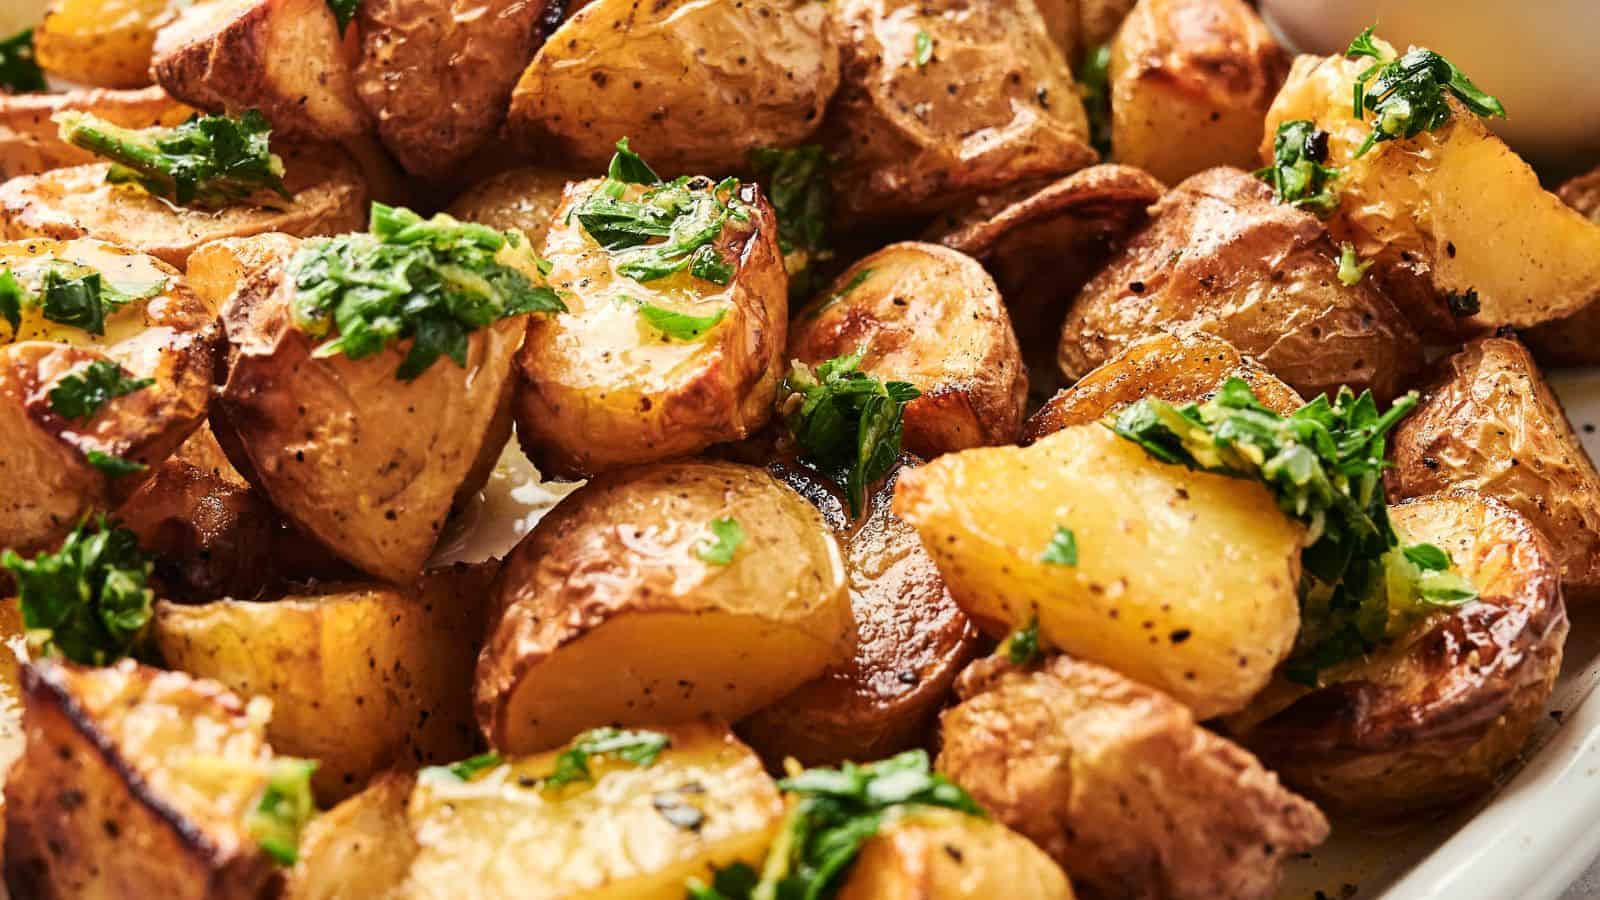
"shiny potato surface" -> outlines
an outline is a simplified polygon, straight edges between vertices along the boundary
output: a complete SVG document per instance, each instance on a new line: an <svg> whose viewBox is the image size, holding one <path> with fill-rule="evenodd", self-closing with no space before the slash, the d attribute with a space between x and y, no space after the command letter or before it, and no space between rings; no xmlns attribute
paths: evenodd
<svg viewBox="0 0 1600 900"><path fill-rule="evenodd" d="M526 167L501 172L473 185L453 201L446 212L463 221L478 222L500 230L518 229L524 233L534 248L543 248L549 231L554 227L557 210L561 207L566 185L583 178L560 171Z"/></svg>
<svg viewBox="0 0 1600 900"><path fill-rule="evenodd" d="M950 810L932 809L913 812L886 824L867 841L838 894L838 900L982 900L1001 896L1015 900L1072 900L1074 893L1066 875L1045 853L1022 836L995 821Z"/></svg>
<svg viewBox="0 0 1600 900"><path fill-rule="evenodd" d="M933 244L902 242L883 248L852 265L793 318L787 356L813 366L866 349L859 368L883 379L909 382L922 392L905 409L903 445L908 451L926 458L971 447L1015 442L1020 429L1027 392L1027 375L1007 311L993 280L973 258Z"/></svg>
<svg viewBox="0 0 1600 900"><path fill-rule="evenodd" d="M53 0L34 35L37 62L45 71L67 81L88 86L111 88L139 88L150 84L152 48L159 30L173 20L185 4L179 0Z"/></svg>
<svg viewBox="0 0 1600 900"><path fill-rule="evenodd" d="M59 125L50 117L62 111L87 112L124 128L170 127L180 124L195 113L193 109L171 98L159 86L133 90L83 89L59 93L0 95L0 179L39 173L53 169L97 162L95 155L62 140L59 135Z"/></svg>

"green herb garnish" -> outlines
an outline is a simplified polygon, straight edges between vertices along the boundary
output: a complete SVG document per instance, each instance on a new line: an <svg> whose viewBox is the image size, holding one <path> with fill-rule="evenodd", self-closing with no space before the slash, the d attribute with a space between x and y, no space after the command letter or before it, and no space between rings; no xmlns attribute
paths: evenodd
<svg viewBox="0 0 1600 900"><path fill-rule="evenodd" d="M62 139L114 162L107 178L113 183L135 183L150 193L186 206L221 207L259 198L268 193L289 201L293 196L283 184L283 161L269 150L270 124L258 110L248 110L237 118L220 115L197 116L173 128L126 129L84 112L68 111L55 114Z"/></svg>
<svg viewBox="0 0 1600 900"><path fill-rule="evenodd" d="M264 852L281 866L293 866L298 859L298 849L302 828L315 815L316 809L309 780L318 765L317 761L290 757L278 757L273 760L273 769L255 807L247 814L244 825Z"/></svg>
<svg viewBox="0 0 1600 900"><path fill-rule="evenodd" d="M1064 566L1076 566L1078 562L1078 551L1075 534L1071 529L1058 525L1047 547L1040 557L1040 561L1048 564Z"/></svg>
<svg viewBox="0 0 1600 900"><path fill-rule="evenodd" d="M817 302L803 309L797 317L799 319L809 319L817 316L851 293L872 277L874 269L867 267L859 270L838 290Z"/></svg>
<svg viewBox="0 0 1600 900"><path fill-rule="evenodd" d="M697 316L668 309L640 301L638 305L640 315L653 327L674 340L683 341L692 341L698 339L725 319L726 309L720 309L710 316Z"/></svg>
<svg viewBox="0 0 1600 900"><path fill-rule="evenodd" d="M1340 282L1348 286L1353 286L1359 283L1369 268L1373 265L1373 260L1362 261L1350 243L1342 243L1341 248L1341 256L1337 276Z"/></svg>
<svg viewBox="0 0 1600 900"><path fill-rule="evenodd" d="M327 6L334 16L338 26L339 34L343 36L349 24L353 20L359 9L362 0L326 0Z"/></svg>
<svg viewBox="0 0 1600 900"><path fill-rule="evenodd" d="M145 464L134 460L129 460L98 450L90 449L85 454L86 460L89 464L110 477L115 478L144 471L149 467Z"/></svg>
<svg viewBox="0 0 1600 900"><path fill-rule="evenodd" d="M30 647L43 656L61 656L83 665L104 666L131 653L151 617L152 592L147 586L153 559L142 552L133 531L111 525L102 515L91 530L87 522L78 524L55 553L41 553L28 561L9 549L0 554L0 564L12 572L18 589L20 608Z"/></svg>
<svg viewBox="0 0 1600 900"><path fill-rule="evenodd" d="M630 149L628 138L623 137L615 145L616 151L608 167L608 179L625 184L638 184L651 185L661 183L662 179L657 174L641 157Z"/></svg>
<svg viewBox="0 0 1600 900"><path fill-rule="evenodd" d="M554 772L542 780L541 786L546 789L560 788L571 784L593 780L588 764L593 757L610 756L635 765L646 767L653 765L661 753L671 745L668 735L646 730L625 730L609 727L601 727L582 733L557 758Z"/></svg>
<svg viewBox="0 0 1600 900"><path fill-rule="evenodd" d="M500 754L493 752L486 752L448 765L427 767L421 770L421 774L427 777L448 777L464 782L472 780L478 773L501 765L504 760Z"/></svg>
<svg viewBox="0 0 1600 900"><path fill-rule="evenodd" d="M80 371L61 378L48 394L51 408L58 415L72 421L85 421L93 417L110 400L136 392L155 383L153 378L134 379L117 363L107 360L96 360Z"/></svg>
<svg viewBox="0 0 1600 900"><path fill-rule="evenodd" d="M1088 51L1074 74L1088 119L1091 145L1105 158L1109 158L1111 151L1111 118L1109 77L1110 45L1106 44Z"/></svg>
<svg viewBox="0 0 1600 900"><path fill-rule="evenodd" d="M41 316L49 321L78 328L94 335L104 335L106 319L129 304L158 295L166 286L165 280L131 293L110 283L98 272L88 267L51 259L36 283L36 293L28 290L10 270L0 269L0 316L9 324L14 335L20 330L22 314L27 309L38 308Z"/></svg>
<svg viewBox="0 0 1600 900"><path fill-rule="evenodd" d="M33 29L28 28L0 41L0 88L11 93L22 93L43 91L47 89L46 79L35 58L33 39Z"/></svg>
<svg viewBox="0 0 1600 900"><path fill-rule="evenodd" d="M695 547L694 551L697 557L709 564L723 566L730 564L740 546L746 541L746 534L738 522L730 517L719 517L709 524L710 535Z"/></svg>
<svg viewBox="0 0 1600 900"><path fill-rule="evenodd" d="M1373 27L1369 27L1347 47L1346 58L1374 58L1375 63L1357 75L1353 90L1353 117L1362 120L1367 112L1374 115L1373 128L1352 158L1360 158L1377 143L1399 139L1408 139L1424 131L1432 131L1448 123L1453 114L1446 97L1452 95L1472 112L1483 117L1506 117L1504 106L1498 99L1479 90L1464 73L1442 55L1428 49L1414 49L1392 61L1373 38Z"/></svg>
<svg viewBox="0 0 1600 900"><path fill-rule="evenodd" d="M1037 616L1033 616L1026 626L1013 632L1007 639L1003 649L1010 662L1019 666L1031 665L1041 654Z"/></svg>
<svg viewBox="0 0 1600 900"><path fill-rule="evenodd" d="M912 64L919 68L924 67L931 60L933 55L934 43L930 35L926 31L918 30L914 36Z"/></svg>
<svg viewBox="0 0 1600 900"><path fill-rule="evenodd" d="M32 302L32 297L22 286L9 269L0 269L0 319L4 319L9 324L13 338L20 331L23 306Z"/></svg>
<svg viewBox="0 0 1600 900"><path fill-rule="evenodd" d="M1324 165L1328 158L1328 133L1320 129L1311 120L1293 120L1282 123L1278 128L1274 140L1274 163L1252 173L1272 186L1276 201L1325 217L1339 206L1339 197L1334 187L1339 172L1337 168Z"/></svg>
<svg viewBox="0 0 1600 900"><path fill-rule="evenodd" d="M744 862L738 862L714 870L712 883L708 885L697 877L691 877L686 886L686 900L748 900L760 881L760 877L753 867Z"/></svg>
<svg viewBox="0 0 1600 900"><path fill-rule="evenodd" d="M832 161L820 145L807 145L791 149L761 148L751 152L750 163L773 208L779 230L779 243L790 279L790 298L793 305L807 299L819 289L820 268L817 264L832 257L827 231L832 199L831 184L828 176Z"/></svg>

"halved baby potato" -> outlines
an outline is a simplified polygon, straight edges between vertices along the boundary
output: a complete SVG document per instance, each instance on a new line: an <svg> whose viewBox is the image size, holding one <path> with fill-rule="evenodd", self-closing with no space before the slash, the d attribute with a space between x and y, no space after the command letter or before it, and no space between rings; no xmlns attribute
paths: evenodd
<svg viewBox="0 0 1600 900"><path fill-rule="evenodd" d="M164 461L205 418L216 349L212 313L184 285L178 272L155 258L93 239L0 241L0 272L9 272L26 290L35 291L50 270L76 277L92 269L103 286L137 298L107 312L101 333L47 319L37 304L23 307L18 330L0 317L0 484L0 546L25 554L52 548L88 512L105 509L139 482L139 473L112 474L90 463L90 454L103 454L145 467ZM87 380L90 366L116 364L127 379L153 379L151 384L106 400L85 417L69 406L58 410L50 394L69 380Z"/></svg>
<svg viewBox="0 0 1600 900"><path fill-rule="evenodd" d="M1014 443L1020 430L1027 393L1027 374L1007 311L995 284L979 263L964 254L934 244L906 242L890 245L856 262L792 318L787 356L813 366L863 350L860 369L881 378L909 382L922 393L905 408L903 447L925 459L969 447Z"/></svg>
<svg viewBox="0 0 1600 900"><path fill-rule="evenodd" d="M1036 620L1041 644L1102 664L1172 695L1202 719L1243 708L1292 649L1300 623L1297 595L1304 528L1280 512L1271 494L1259 484L1164 464L1099 424L1068 427L1026 448L985 448L952 454L900 475L893 510L916 528L956 601L988 633L997 637ZM1063 539L1061 530L1070 532L1075 551L1069 559L1048 550Z"/></svg>
<svg viewBox="0 0 1600 900"><path fill-rule="evenodd" d="M761 469L731 463L689 461L635 467L596 479L563 499L507 557L477 673L476 704L479 724L494 748L513 753L545 750L595 725L681 722L711 714L732 722L765 706L849 659L854 628L839 547L817 510Z"/></svg>
<svg viewBox="0 0 1600 900"><path fill-rule="evenodd" d="M947 809L915 809L884 823L863 845L837 895L837 900L986 900L1003 897L1009 900L1073 900L1074 894L1066 874L1045 853L1027 839L994 820Z"/></svg>
<svg viewBox="0 0 1600 900"><path fill-rule="evenodd" d="M138 88L151 84L152 48L159 30L172 21L187 4L186 0L53 0L33 36L37 61L43 70L66 81L87 86L111 88Z"/></svg>
<svg viewBox="0 0 1600 900"><path fill-rule="evenodd" d="M70 111L89 113L121 127L133 129L176 126L194 114L195 110L173 99L157 86L134 90L79 89L60 93L0 94L0 180L54 169L91 163L97 159L94 155L61 139L59 125L51 119L57 112Z"/></svg>
<svg viewBox="0 0 1600 900"><path fill-rule="evenodd" d="M447 213L461 220L481 223L500 230L518 229L526 235L532 247L542 252L549 231L554 227L557 210L562 206L566 185L582 178L559 170L524 167L501 172L471 186L450 204Z"/></svg>

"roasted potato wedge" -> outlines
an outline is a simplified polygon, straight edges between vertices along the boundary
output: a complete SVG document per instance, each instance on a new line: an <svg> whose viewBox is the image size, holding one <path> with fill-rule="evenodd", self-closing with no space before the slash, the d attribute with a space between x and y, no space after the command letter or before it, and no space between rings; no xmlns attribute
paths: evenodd
<svg viewBox="0 0 1600 900"><path fill-rule="evenodd" d="M1087 121L1068 66L1032 0L1001 0L980 4L943 0L918 4L905 0L845 0L833 6L834 21L843 45L844 77L824 130L832 153L839 159L835 180L837 213L846 221L920 215L952 207L977 195L1030 179L1063 175L1095 162L1098 154L1089 146Z"/></svg>
<svg viewBox="0 0 1600 900"><path fill-rule="evenodd" d="M1135 0L1035 0L1051 36L1062 49L1066 59L1075 66L1091 51L1110 42L1121 23L1135 4Z"/></svg>
<svg viewBox="0 0 1600 900"><path fill-rule="evenodd" d="M551 34L515 86L508 118L512 131L527 142L553 147L565 160L594 167L606 164L619 137L631 137L635 147L672 174L706 170L719 174L742 169L753 148L801 144L817 127L840 79L840 60L827 6L801 0L672 0L644 5L628 0L592 0Z"/></svg>
<svg viewBox="0 0 1600 900"><path fill-rule="evenodd" d="M966 255L934 244L907 242L891 245L853 264L793 319L787 356L813 366L866 348L859 367L882 378L909 382L923 393L905 409L903 446L925 459L969 447L1015 443L1021 426L1028 385L1020 349L1000 293L981 265Z"/></svg>
<svg viewBox="0 0 1600 900"><path fill-rule="evenodd" d="M188 6L174 22L162 29L156 39L151 69L156 81L171 95L207 112L237 113L254 107L271 121L276 135L306 140L335 141L356 137L367 130L369 119L355 92L355 83L335 18L323 0L215 0Z"/></svg>
<svg viewBox="0 0 1600 900"><path fill-rule="evenodd" d="M1013 900L1072 900L1074 893L1065 873L1040 848L998 822L945 809L919 810L885 824L863 846L837 896L837 900L981 900L1003 897Z"/></svg>
<svg viewBox="0 0 1600 900"><path fill-rule="evenodd" d="M259 802L273 769L273 753L263 737L271 703L245 702L214 683L123 662L109 668L88 669L46 660L22 666L24 753L6 781L5 883L15 897L88 900L151 896L197 900L249 900L273 894L282 880L278 869L245 827L245 817Z"/></svg>
<svg viewBox="0 0 1600 900"><path fill-rule="evenodd" d="M1435 615L1402 639L1367 656L1323 671L1315 691L1279 681L1240 717L1254 721L1234 730L1288 781L1330 808L1371 817L1391 818L1485 792L1525 746L1559 672L1568 626L1552 544L1526 519L1501 502L1465 491L1408 500L1391 508L1393 525L1409 540L1429 542L1445 550L1480 592L1477 601Z"/></svg>
<svg viewBox="0 0 1600 900"><path fill-rule="evenodd" d="M1096 897L1162 897L1177 900L1211 900L1219 897L1264 900L1273 896L1285 861L1325 840L1330 826L1315 806L1284 788L1249 752L1199 726L1192 711L1160 693L1091 662L1057 655L1032 668L1020 670L997 656L975 663L957 683L961 703L944 713L938 769L967 790L996 820L1026 835L1067 870L1080 891Z"/></svg>
<svg viewBox="0 0 1600 900"><path fill-rule="evenodd" d="M985 448L952 454L900 475L893 510L916 528L956 601L987 632L998 637L1037 618L1040 643L1103 664L1173 695L1202 719L1242 709L1291 650L1299 625L1297 590L1304 529L1283 515L1264 486L1157 462L1140 448L1097 424L1066 428L1026 448ZM1076 565L1049 563L1043 556L1061 527L1075 535Z"/></svg>
<svg viewBox="0 0 1600 900"><path fill-rule="evenodd" d="M859 521L849 519L847 501L839 488L803 465L776 463L767 468L818 507L840 541L856 631L853 657L740 723L738 732L773 765L790 756L808 766L837 765L845 761L882 759L923 744L957 674L975 654L978 633L950 595L915 531L890 510L896 476L892 474L869 496L867 510ZM905 457L901 470L917 462Z"/></svg>
<svg viewBox="0 0 1600 900"><path fill-rule="evenodd" d="M1302 398L1279 379L1221 339L1199 332L1183 337L1164 333L1138 342L1113 359L1088 373L1071 387L1057 393L1028 419L1024 427L1023 443L1031 443L1067 427L1099 422L1118 409L1149 396L1177 404L1205 402L1232 376L1246 380L1258 401L1268 408L1286 415L1303 405Z"/></svg>
<svg viewBox="0 0 1600 900"><path fill-rule="evenodd" d="M57 112L70 111L86 112L124 128L170 127L180 124L195 113L193 109L174 100L157 86L136 90L76 90L63 93L0 95L0 180L95 162L94 155L62 140L59 135L60 126L51 119Z"/></svg>
<svg viewBox="0 0 1600 900"><path fill-rule="evenodd" d="M1600 296L1600 224L1589 221L1541 187L1534 171L1491 132L1483 121L1449 98L1455 113L1447 125L1407 140L1381 142L1359 159L1351 159L1371 131L1371 122L1351 116L1351 90L1356 76L1372 61L1301 56L1267 116L1262 153L1270 161L1275 131L1285 120L1311 120L1330 134L1327 165L1340 168L1340 204L1327 223L1336 240L1351 242L1362 258L1377 261L1372 274L1418 328L1446 336L1480 333L1503 326L1526 327L1570 316Z"/></svg>
<svg viewBox="0 0 1600 900"><path fill-rule="evenodd" d="M1593 221L1600 223L1600 165L1593 170L1567 180L1560 187L1557 193L1558 197L1568 205Z"/></svg>
<svg viewBox="0 0 1600 900"><path fill-rule="evenodd" d="M1600 595L1600 477L1561 407L1527 350L1514 338L1482 338L1441 363L1426 390L1423 406L1401 423L1391 440L1393 467L1386 476L1391 498L1417 497L1461 486L1500 500L1528 518L1551 541L1565 596L1580 602Z"/></svg>
<svg viewBox="0 0 1600 900"><path fill-rule="evenodd" d="M62 79L82 85L109 88L136 88L150 85L152 49L158 31L173 20L187 3L182 0L53 0L34 36L37 63L47 72Z"/></svg>
<svg viewBox="0 0 1600 900"><path fill-rule="evenodd" d="M352 160L335 146L285 149L286 185L295 197L283 209L243 205L214 210L176 206L133 185L107 183L108 163L99 163L53 170L37 175L14 178L0 185L0 235L10 239L45 237L63 240L90 236L144 252L182 269L198 246L213 240L275 232L301 236L357 231L365 225L368 202L367 188Z"/></svg>
<svg viewBox="0 0 1600 900"><path fill-rule="evenodd" d="M478 222L500 230L518 229L524 232L533 248L543 248L548 234L554 225L557 210L562 206L566 185L582 178L558 171L534 168L519 168L499 173L470 187L451 203L447 213L463 221Z"/></svg>
<svg viewBox="0 0 1600 900"><path fill-rule="evenodd" d="M653 763L643 766L599 755L588 762L594 783L546 789L539 783L556 769L557 752L509 759L465 780L445 770L428 770L415 779L389 776L314 822L305 834L301 858L286 895L293 900L334 900L357 896L381 896L403 900L460 895L464 888L475 895L540 900L599 900L603 897L680 898L688 877L709 879L712 869L740 862L756 866L781 825L785 805L757 757L720 726L699 723L651 729L671 740Z"/></svg>
<svg viewBox="0 0 1600 900"><path fill-rule="evenodd" d="M8 271L32 291L50 270L79 266L100 273L101 283L133 296L148 295L105 316L103 334L46 319L38 305L25 306L18 331L0 318L0 478L7 487L0 494L0 545L26 554L53 547L88 511L107 510L114 498L136 486L141 476L135 472L113 476L89 461L94 452L149 466L162 462L205 419L216 349L211 312L185 288L177 271L151 257L95 240L36 240L0 242L0 271ZM69 379L83 380L94 363L115 363L127 378L153 380L144 387L105 400L84 418L67 418L50 396Z"/></svg>
<svg viewBox="0 0 1600 900"><path fill-rule="evenodd" d="M732 721L771 703L849 659L854 630L839 547L817 510L759 468L719 462L681 462L638 467L596 479L561 501L511 553L502 571L486 644L479 661L476 694L478 721L495 749L525 753L556 746L584 729L609 723L629 725L683 721L710 714ZM716 538L712 525L730 518L744 540ZM707 547L734 547L724 564Z"/></svg>
<svg viewBox="0 0 1600 900"><path fill-rule="evenodd" d="M1117 161L1146 171L1166 183L1173 184L1217 165L1253 169L1263 118L1288 72L1290 56L1279 46L1253 8L1243 0L1141 0L1127 16L1111 45L1109 69L1112 144Z"/></svg>
<svg viewBox="0 0 1600 900"><path fill-rule="evenodd" d="M1081 377L1144 338L1163 331L1184 335L1203 331L1228 341L1304 396L1333 395L1340 386L1371 388L1381 401L1394 396L1423 363L1421 344L1404 317L1367 278L1351 286L1338 280L1339 252L1314 216L1274 201L1269 186L1237 169L1219 168L1198 174L1176 187L1152 208L1152 220L1079 294L1062 329L1057 362L1069 378Z"/></svg>
<svg viewBox="0 0 1600 900"><path fill-rule="evenodd" d="M597 189L598 181L569 184L542 254L554 265L548 281L565 293L568 314L533 320L517 361L521 379L516 401L517 434L524 450L545 475L573 479L629 465L696 453L715 443L746 438L769 420L783 374L787 313L786 279L772 210L753 185L741 185L732 192L749 208L748 222L726 224L713 246L733 268L722 287L683 271L644 284L619 272L620 256L602 247L571 212ZM697 336L676 339L644 319L641 305L716 320ZM646 188L629 185L627 198L638 198ZM716 191L705 178L693 190Z"/></svg>
<svg viewBox="0 0 1600 900"><path fill-rule="evenodd" d="M25 741L21 717L23 707L20 680L20 666L27 658L25 631L18 601L4 599L0 604L0 778L4 777L24 751ZM0 845L3 845L5 798L0 794Z"/></svg>

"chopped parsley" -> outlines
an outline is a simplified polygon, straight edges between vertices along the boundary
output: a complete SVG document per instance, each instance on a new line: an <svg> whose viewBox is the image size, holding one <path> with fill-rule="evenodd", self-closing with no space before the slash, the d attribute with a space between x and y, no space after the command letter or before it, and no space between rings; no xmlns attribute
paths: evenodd
<svg viewBox="0 0 1600 900"><path fill-rule="evenodd" d="M1041 562L1054 565L1074 567L1078 564L1078 551L1075 534L1071 529L1058 525L1048 545L1040 558Z"/></svg>
<svg viewBox="0 0 1600 900"><path fill-rule="evenodd" d="M1105 158L1109 158L1111 151L1111 117L1109 75L1110 47L1108 43L1087 51L1075 74L1078 90L1088 118L1091 145Z"/></svg>
<svg viewBox="0 0 1600 900"><path fill-rule="evenodd" d="M43 73L36 61L33 40L33 29L28 28L0 41L0 88L10 93L22 93L43 91L47 89L47 84Z"/></svg>
<svg viewBox="0 0 1600 900"><path fill-rule="evenodd" d="M264 852L279 865L292 867L297 861L301 831L316 811L309 780L318 765L317 761L290 757L278 757L273 760L273 769L255 807L247 814L244 825Z"/></svg>
<svg viewBox="0 0 1600 900"><path fill-rule="evenodd" d="M110 477L115 478L144 471L149 467L141 462L126 459L98 450L90 449L85 454L86 460L89 464Z"/></svg>
<svg viewBox="0 0 1600 900"><path fill-rule="evenodd" d="M1362 262L1351 243L1342 243L1339 267L1337 273L1338 280L1347 286L1353 286L1359 283L1369 268L1374 264L1372 260Z"/></svg>
<svg viewBox="0 0 1600 900"><path fill-rule="evenodd" d="M925 66L933 58L934 43L932 37L925 31L919 30L914 34L912 64L919 68Z"/></svg>
<svg viewBox="0 0 1600 900"><path fill-rule="evenodd" d="M639 313L651 326L674 340L683 341L692 341L699 338L719 324L725 317L727 309L720 309L710 316L697 316L668 309L640 301L638 305Z"/></svg>
<svg viewBox="0 0 1600 900"><path fill-rule="evenodd" d="M24 307L32 302L32 297L22 286L9 269L0 269L0 319L4 319L9 324L13 337L20 331L22 311Z"/></svg>
<svg viewBox="0 0 1600 900"><path fill-rule="evenodd" d="M8 269L0 269L0 318L7 322L13 334L20 332L23 311L36 308L47 321L78 328L92 335L104 335L106 319L129 304L155 296L166 288L165 280L129 291L112 284L94 269L58 260L48 260L32 291Z"/></svg>
<svg viewBox="0 0 1600 900"><path fill-rule="evenodd" d="M152 558L141 551L135 534L100 517L94 524L80 523L64 540L59 550L25 559L9 549L0 554L0 565L11 571L16 583L29 646L42 656L61 656L80 664L104 666L130 654L151 618L152 592L146 583L152 570Z"/></svg>
<svg viewBox="0 0 1600 900"><path fill-rule="evenodd" d="M52 410L58 415L68 420L82 422L92 418L110 400L136 392L155 383L153 378L134 379L117 363L107 360L95 360L83 369L60 379L48 394Z"/></svg>
<svg viewBox="0 0 1600 900"><path fill-rule="evenodd" d="M1400 139L1408 139L1424 131L1432 131L1448 123L1453 115L1447 97L1452 95L1470 111L1484 117L1506 117L1504 106L1498 99L1479 90L1462 71L1440 54L1424 48L1413 49L1394 60L1374 40L1373 27L1369 26L1347 47L1346 58L1370 58L1376 61L1357 76L1353 88L1353 117L1362 119L1370 112L1374 117L1371 131L1353 156L1358 159L1378 143Z"/></svg>
<svg viewBox="0 0 1600 900"><path fill-rule="evenodd" d="M1323 164L1328 160L1329 135L1309 120L1293 120L1282 123L1278 128L1274 140L1274 163L1252 173L1272 186L1275 200L1323 217L1330 215L1339 205L1339 196L1334 187L1340 170Z"/></svg>
<svg viewBox="0 0 1600 900"><path fill-rule="evenodd" d="M873 276L875 270L870 267L866 267L857 271L841 288L800 311L798 319L809 319L819 315L850 294Z"/></svg>
<svg viewBox="0 0 1600 900"><path fill-rule="evenodd" d="M619 140L615 146L616 151L608 167L608 179L627 184L638 184L651 185L660 183L662 179L639 155L630 149L628 138L624 137Z"/></svg>
<svg viewBox="0 0 1600 900"><path fill-rule="evenodd" d="M341 36L343 36L349 24L353 20L359 9L362 0L326 0L327 6L334 16Z"/></svg>
<svg viewBox="0 0 1600 900"><path fill-rule="evenodd" d="M1003 650L1011 663L1021 666L1030 665L1040 657L1041 651L1037 616L1033 616L1026 626L1011 633L1004 645Z"/></svg>
<svg viewBox="0 0 1600 900"><path fill-rule="evenodd" d="M296 288L291 310L294 326L318 339L338 333L316 348L313 356L323 358L341 353L352 359L366 358L408 338L414 341L395 374L402 381L414 380L444 355L465 369L470 333L502 319L532 312L565 312L565 305L552 287L535 284L524 271L509 264L519 258L534 261L526 243L482 225L462 222L441 214L425 220L410 210L373 203L370 232L309 241L294 255L289 268Z"/></svg>
<svg viewBox="0 0 1600 900"><path fill-rule="evenodd" d="M832 195L829 173L832 161L820 145L806 145L790 149L760 148L750 152L750 163L772 206L778 225L780 250L785 254L785 266L790 278L790 304L797 304L821 289L819 264L833 256L828 240L827 227L831 211Z"/></svg>
<svg viewBox="0 0 1600 900"><path fill-rule="evenodd" d="M739 548L746 540L746 534L737 520L730 517L719 517L709 524L710 535L695 547L694 551L697 557L708 564L723 566L730 564Z"/></svg>
<svg viewBox="0 0 1600 900"><path fill-rule="evenodd" d="M610 756L638 766L648 767L654 764L661 753L671 745L668 735L646 730L624 730L611 727L602 727L585 732L577 736L565 751L556 758L555 770L542 781L542 787L549 789L563 787L575 783L593 781L588 762L594 757Z"/></svg>
<svg viewBox="0 0 1600 900"><path fill-rule="evenodd" d="M201 115L172 128L126 129L84 112L68 111L55 114L62 140L110 160L113 165L107 177L112 183L134 183L153 194L186 206L217 207L264 199L269 194L288 201L293 197L282 182L284 171L282 160L269 149L270 124L262 113L252 109L235 118L223 115Z"/></svg>
<svg viewBox="0 0 1600 900"><path fill-rule="evenodd" d="M432 778L441 775L450 777L462 782L469 781L481 772L501 765L504 760L500 754L493 752L487 752L444 766L431 766L423 769L421 773Z"/></svg>
<svg viewBox="0 0 1600 900"><path fill-rule="evenodd" d="M813 369L796 361L783 385L788 428L806 459L844 484L853 516L859 517L865 508L867 488L889 473L900 452L905 406L921 394L919 390L907 382L881 380L858 370L866 349L862 347L852 354L831 359Z"/></svg>

